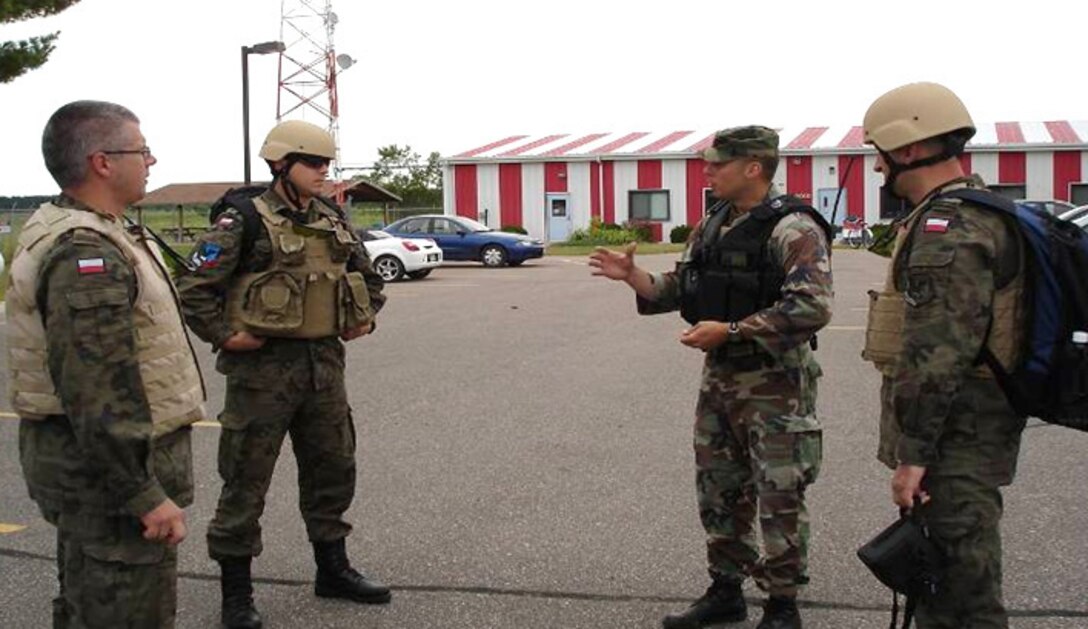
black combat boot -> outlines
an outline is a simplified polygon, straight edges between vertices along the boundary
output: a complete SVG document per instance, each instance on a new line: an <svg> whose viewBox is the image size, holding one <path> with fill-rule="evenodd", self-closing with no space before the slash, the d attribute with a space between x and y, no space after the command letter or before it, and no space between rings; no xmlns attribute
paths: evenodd
<svg viewBox="0 0 1088 629"><path fill-rule="evenodd" d="M346 555L345 540L342 538L332 542L314 542L313 544L317 566L317 573L315 587L315 594L320 597L349 599L360 603L375 604L387 603L392 599L389 588L375 580L368 578L351 567Z"/></svg>
<svg viewBox="0 0 1088 629"><path fill-rule="evenodd" d="M779 597L771 596L764 605L764 614L756 629L802 629L802 624L799 612L794 598Z"/></svg>
<svg viewBox="0 0 1088 629"><path fill-rule="evenodd" d="M222 601L221 618L222 624L228 629L262 629L262 618L254 607L251 574L251 557L235 557L220 560Z"/></svg>
<svg viewBox="0 0 1088 629"><path fill-rule="evenodd" d="M715 579L704 595L698 599L687 609L680 613L667 615L662 622L663 629L697 629L712 624L744 621L747 616L747 607L743 596L740 582L726 580L719 577Z"/></svg>

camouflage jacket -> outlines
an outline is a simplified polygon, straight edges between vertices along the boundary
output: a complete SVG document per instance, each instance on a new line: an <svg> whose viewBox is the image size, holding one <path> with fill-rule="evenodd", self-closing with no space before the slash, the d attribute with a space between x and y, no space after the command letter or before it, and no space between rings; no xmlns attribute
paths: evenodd
<svg viewBox="0 0 1088 629"><path fill-rule="evenodd" d="M907 303L902 333L903 349L896 366L885 378L882 411L880 460L892 467L899 463L939 468L946 473L981 469L1000 483L1010 481L1024 421L1015 417L994 379L974 376L978 357L991 325L993 300L998 287L1005 286L1020 274L1020 249L1016 235L998 212L956 200L932 199L943 190L968 186L983 187L984 183L977 177L954 180L934 191L913 210L907 221L916 220L911 234L906 235L889 271Z"/></svg>
<svg viewBox="0 0 1088 629"><path fill-rule="evenodd" d="M42 310L47 340L48 369L67 416L61 420L23 420L24 430L50 436L35 440L35 452L23 451L24 469L32 497L48 509L70 509L74 502L97 513L128 513L141 516L171 497L182 507L192 501L191 461L176 462L181 468L175 478L157 478L151 415L136 357L132 304L137 292L136 275L117 247L95 231L77 229L61 236L43 260L38 281L36 299ZM104 273L80 273L79 260L102 259ZM93 209L63 195L55 204L89 211ZM114 298L120 293L128 296L127 300Z"/></svg>
<svg viewBox="0 0 1088 629"><path fill-rule="evenodd" d="M772 263L781 266L785 274L781 297L774 305L737 322L741 338L754 341L771 354L778 356L802 345L830 320L833 294L829 247L825 234L812 218L802 213L792 213L781 219L772 232L768 248ZM679 310L680 289L677 273L669 272L651 275L656 293L651 300L636 298L639 314L654 314ZM721 229L723 234L748 218L745 214L738 215L731 204L719 210L731 212ZM687 250L683 253L683 261L691 259L693 242L700 238L707 219L703 218L692 232ZM771 199L781 195L773 184L768 191L767 198Z"/></svg>
<svg viewBox="0 0 1088 629"><path fill-rule="evenodd" d="M194 271L181 274L177 282L186 322L196 335L217 349L232 334L225 311L225 298L229 287L239 273L260 271L268 267L272 260L272 243L263 224L246 257L242 255L244 219L238 211L232 208L226 210L209 230L199 237L195 245L193 259L201 263ZM338 338L312 339L267 338L262 349L250 352L219 352L217 370L250 386L276 388L284 375L296 371L297 361L302 360L313 367L312 377L318 389L329 386L333 379L342 378L344 349ZM374 311L378 312L385 303L384 282L373 269L364 247L361 242L347 261L347 271L357 271L363 274ZM281 213L296 212L270 188L261 196L274 211ZM308 218L313 218L313 204L319 202L312 199Z"/></svg>

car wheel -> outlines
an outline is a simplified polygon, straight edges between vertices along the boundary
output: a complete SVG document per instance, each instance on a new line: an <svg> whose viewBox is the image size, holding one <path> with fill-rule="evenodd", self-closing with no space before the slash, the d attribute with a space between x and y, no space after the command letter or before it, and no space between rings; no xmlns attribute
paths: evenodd
<svg viewBox="0 0 1088 629"><path fill-rule="evenodd" d="M406 273L410 279L421 279L427 277L431 273L432 269L424 269Z"/></svg>
<svg viewBox="0 0 1088 629"><path fill-rule="evenodd" d="M375 260L373 265L375 270L382 278L385 282L391 282L399 280L404 276L405 272L403 264L395 257L386 255Z"/></svg>
<svg viewBox="0 0 1088 629"><path fill-rule="evenodd" d="M481 251L481 260L486 267L497 268L505 265L507 261L507 254L505 249L501 246L492 244L484 247Z"/></svg>

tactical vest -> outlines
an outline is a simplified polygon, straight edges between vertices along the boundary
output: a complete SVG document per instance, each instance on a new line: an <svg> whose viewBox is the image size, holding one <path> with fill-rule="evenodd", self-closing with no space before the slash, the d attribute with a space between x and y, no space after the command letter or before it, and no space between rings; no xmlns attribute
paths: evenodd
<svg viewBox="0 0 1088 629"><path fill-rule="evenodd" d="M883 291L869 291L870 303L862 358L873 363L875 367L885 375L893 374L903 349L903 333L907 304L903 291L897 286L897 278L900 274L901 265L908 263L909 247L904 249L904 244L916 229L928 204L919 207L909 216L897 235ZM1024 258L1020 255L1020 268L1013 280L995 291L993 306L993 317L986 345L1002 365L1010 370L1015 366L1020 356L1020 330L1025 321L1026 314L1023 306L1025 285ZM993 378L993 374L987 366L980 364L971 372L974 377Z"/></svg>
<svg viewBox="0 0 1088 629"><path fill-rule="evenodd" d="M374 316L362 273L347 270L346 264L358 240L345 222L328 211L312 223L300 224L272 210L262 197L256 197L251 200L272 244L272 263L264 270L238 274L227 293L226 309L232 330L244 330L259 336L308 339L328 337L372 321Z"/></svg>
<svg viewBox="0 0 1088 629"><path fill-rule="evenodd" d="M678 265L681 299L681 316L691 324L704 320L736 322L771 306L780 299L786 271L770 259L768 246L771 234L780 220L791 213L804 212L813 217L831 241L831 231L823 216L795 197L783 195L753 208L743 220L722 235L721 228L727 208L723 204L707 221L704 229L694 243L688 260Z"/></svg>
<svg viewBox="0 0 1088 629"><path fill-rule="evenodd" d="M93 212L45 204L34 213L22 229L13 263L6 300L8 360L11 405L21 418L39 420L51 415L66 414L47 367L47 345L42 313L37 302L37 284L42 261L59 236L74 229L87 229L98 233L115 245L131 267L136 277L137 293L132 305L136 356L144 389L150 408L154 438L160 437L203 418L204 387L198 365L181 317L178 297L158 247L144 236L146 232L130 233L121 223Z"/></svg>

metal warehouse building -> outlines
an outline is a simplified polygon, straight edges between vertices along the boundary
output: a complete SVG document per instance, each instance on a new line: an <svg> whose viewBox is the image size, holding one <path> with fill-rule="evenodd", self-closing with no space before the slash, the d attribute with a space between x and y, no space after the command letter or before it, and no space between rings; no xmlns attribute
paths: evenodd
<svg viewBox="0 0 1088 629"><path fill-rule="evenodd" d="M633 220L650 222L657 237L666 239L674 225L695 224L713 201L705 184L699 153L712 142L713 130L660 133L598 133L582 135L511 136L447 158L444 167L445 213L474 218L493 227L520 225L535 237L555 242L566 240L572 230L587 227L592 216L613 224ZM979 174L990 186L1012 198L1055 199L1088 205L1088 121L982 123L962 159L967 171ZM860 216L872 224L893 215L896 207L881 200L882 175L873 172L876 151L862 144L862 128L809 127L802 129L779 129L781 158L775 181L781 190L809 200L829 218L837 196L841 196L835 223L847 216Z"/></svg>

